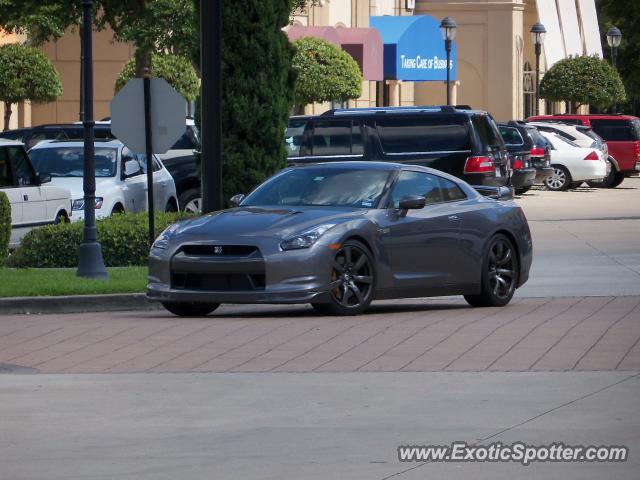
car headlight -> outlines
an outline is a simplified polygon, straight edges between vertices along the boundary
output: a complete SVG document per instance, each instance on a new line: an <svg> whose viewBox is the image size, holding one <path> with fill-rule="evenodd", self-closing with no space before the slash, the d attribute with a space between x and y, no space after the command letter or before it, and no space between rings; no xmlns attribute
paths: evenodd
<svg viewBox="0 0 640 480"><path fill-rule="evenodd" d="M177 231L179 228L179 224L175 223L166 228L156 239L152 245L152 249L163 249L167 248L169 240Z"/></svg>
<svg viewBox="0 0 640 480"><path fill-rule="evenodd" d="M84 208L84 198L79 198L81 199L77 199L73 200L72 206L72 210L83 210ZM103 197L95 197L95 209L99 209L102 207L103 203Z"/></svg>
<svg viewBox="0 0 640 480"><path fill-rule="evenodd" d="M325 224L313 228L313 229L306 231L294 237L288 239L281 242L280 246L282 250L288 250L308 248L312 246L324 233L336 224Z"/></svg>

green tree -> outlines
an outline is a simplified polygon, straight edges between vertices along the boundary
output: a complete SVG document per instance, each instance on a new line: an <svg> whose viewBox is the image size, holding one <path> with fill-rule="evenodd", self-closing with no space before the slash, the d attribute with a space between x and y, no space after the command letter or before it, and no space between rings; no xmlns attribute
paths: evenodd
<svg viewBox="0 0 640 480"><path fill-rule="evenodd" d="M545 74L540 86L540 97L552 101L565 101L573 112L581 105L589 104L598 107L605 107L617 102L623 102L626 98L625 90L619 75L607 62L595 56L582 56L563 59L552 66Z"/></svg>
<svg viewBox="0 0 640 480"><path fill-rule="evenodd" d="M62 85L58 74L49 59L36 48L14 44L8 44L0 47L0 101L4 102L5 113L4 118L4 130L9 129L9 123L12 112L11 104L29 100L36 103L53 101L62 94Z"/></svg>
<svg viewBox="0 0 640 480"><path fill-rule="evenodd" d="M357 63L348 53L330 43L320 39L311 37L302 37L294 42L296 52L293 58L293 67L297 74L297 79L295 85L295 100L297 104L305 104L335 100L343 100L360 97L362 86L362 76Z"/></svg>
<svg viewBox="0 0 640 480"><path fill-rule="evenodd" d="M607 43L606 34L610 27L616 26L621 30L623 35L621 43L618 49L617 68L625 85L636 114L640 113L640 56L638 52L640 48L640 10L640 2L625 0L598 0L599 20L602 42L605 58L610 59L610 50Z"/></svg>
<svg viewBox="0 0 640 480"><path fill-rule="evenodd" d="M233 0L225 0L222 5L223 76L223 109L222 114L223 136L223 188L225 199L238 192L247 193L268 176L286 165L286 152L284 148L284 134L293 102L293 90L295 75L291 67L293 48L281 28L289 23L290 0L244 0L241 9Z"/></svg>
<svg viewBox="0 0 640 480"><path fill-rule="evenodd" d="M195 71L189 60L185 57L171 54L162 54L154 53L152 56L150 72L151 76L165 79L171 85L185 98L190 101L195 100L199 92L199 80ZM131 59L123 68L118 77L115 84L115 94L131 79L135 77L135 60Z"/></svg>

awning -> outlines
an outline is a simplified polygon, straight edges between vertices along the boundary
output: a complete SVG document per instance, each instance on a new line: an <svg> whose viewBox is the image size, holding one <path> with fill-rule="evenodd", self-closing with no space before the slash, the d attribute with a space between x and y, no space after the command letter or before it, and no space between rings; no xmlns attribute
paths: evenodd
<svg viewBox="0 0 640 480"><path fill-rule="evenodd" d="M320 27L293 26L287 32L290 41L309 36L322 39L340 47L352 56L359 66L364 80L383 80L383 65L382 61L383 49L382 40L378 31L372 28Z"/></svg>
<svg viewBox="0 0 640 480"><path fill-rule="evenodd" d="M444 42L441 36L438 20L428 15L416 15L412 16L370 16L370 25L379 31L384 45L384 79L414 81L439 81L446 80L447 63ZM456 45L453 41L451 54L450 73L451 81L456 79Z"/></svg>
<svg viewBox="0 0 640 480"><path fill-rule="evenodd" d="M545 26L547 32L544 41L544 49L547 71L554 64L560 60L566 58L563 37L561 32L558 14L556 7L556 0L536 0L539 22Z"/></svg>
<svg viewBox="0 0 640 480"><path fill-rule="evenodd" d="M602 58L603 54L599 27L594 0L578 0L578 4L583 32L583 36L585 45L585 53L588 55L596 55Z"/></svg>
<svg viewBox="0 0 640 480"><path fill-rule="evenodd" d="M558 5L561 26L564 39L565 49L565 55L580 56L584 53L578 20L576 6L575 2L571 1L560 1Z"/></svg>
<svg viewBox="0 0 640 480"><path fill-rule="evenodd" d="M383 46L382 39L378 31L373 28L350 28L338 27L336 30L341 47L353 57L359 65L364 79L367 80L383 80Z"/></svg>

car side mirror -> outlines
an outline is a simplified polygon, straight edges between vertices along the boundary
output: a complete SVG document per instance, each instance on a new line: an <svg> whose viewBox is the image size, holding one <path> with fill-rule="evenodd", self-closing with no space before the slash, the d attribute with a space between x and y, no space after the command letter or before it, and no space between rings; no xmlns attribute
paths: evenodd
<svg viewBox="0 0 640 480"><path fill-rule="evenodd" d="M52 178L50 174L38 174L38 183L41 184L52 182L51 181Z"/></svg>
<svg viewBox="0 0 640 480"><path fill-rule="evenodd" d="M399 203L399 210L420 209L424 208L426 204L426 198L418 195L409 195L411 196L406 196L401 199Z"/></svg>
<svg viewBox="0 0 640 480"><path fill-rule="evenodd" d="M245 195L243 194L237 194L233 196L232 196L230 200L230 205L233 207L237 207L241 204L245 197Z"/></svg>
<svg viewBox="0 0 640 480"><path fill-rule="evenodd" d="M123 174L124 178L127 178L135 176L141 173L142 170L138 161L134 159L130 159L125 161L124 166L124 172Z"/></svg>

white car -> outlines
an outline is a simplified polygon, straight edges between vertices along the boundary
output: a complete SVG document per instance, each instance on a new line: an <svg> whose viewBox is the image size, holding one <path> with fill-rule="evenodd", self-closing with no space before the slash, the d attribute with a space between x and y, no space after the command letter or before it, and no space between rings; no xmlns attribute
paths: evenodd
<svg viewBox="0 0 640 480"><path fill-rule="evenodd" d="M17 247L23 235L33 227L63 222L68 222L71 216L71 198L69 190L48 184L51 178L47 175L37 175L21 142L8 140L0 140L0 190L6 194L10 202L12 229L9 248Z"/></svg>
<svg viewBox="0 0 640 480"><path fill-rule="evenodd" d="M148 211L147 190L146 159L144 155L133 153L118 140L101 141L97 140L93 143L95 147L95 159L96 195L95 205L97 218L103 218L115 213ZM36 170L51 176L53 184L66 188L71 192L73 203L73 221L84 218L83 174L84 144L79 141L54 141L38 143L29 153ZM178 211L178 204L174 180L159 159L153 156L154 209L161 211Z"/></svg>
<svg viewBox="0 0 640 480"><path fill-rule="evenodd" d="M540 131L550 145L551 165L555 173L543 181L548 190L565 190L569 188L575 188L585 181L592 180L600 180L607 175L607 163L601 150L590 148L583 148L572 142L554 133Z"/></svg>

